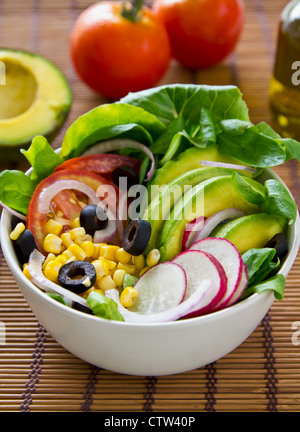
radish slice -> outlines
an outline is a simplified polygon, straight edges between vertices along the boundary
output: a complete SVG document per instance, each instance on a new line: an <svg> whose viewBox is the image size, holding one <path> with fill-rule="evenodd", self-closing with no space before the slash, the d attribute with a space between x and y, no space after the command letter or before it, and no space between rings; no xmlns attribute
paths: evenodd
<svg viewBox="0 0 300 432"><path fill-rule="evenodd" d="M210 233L221 223L228 220L234 219L240 217L245 216L245 213L238 209L233 208L229 208L220 211L211 216L206 219L204 223L200 229L196 234L193 239L192 244L202 239L209 237Z"/></svg>
<svg viewBox="0 0 300 432"><path fill-rule="evenodd" d="M31 281L37 286L44 291L49 292L56 293L60 295L65 299L77 302L87 307L87 301L82 297L56 284L45 277L42 270L42 265L45 259L44 255L39 252L38 250L34 249L30 256L28 264L28 271L32 277Z"/></svg>
<svg viewBox="0 0 300 432"><path fill-rule="evenodd" d="M186 271L187 283L186 298L190 297L197 289L202 280L207 279L212 280L212 284L208 292L194 309L189 313L189 317L202 315L211 311L220 301L226 292L227 280L226 274L222 266L217 259L210 254L202 251L196 251L188 250L177 255L172 261L181 266Z"/></svg>
<svg viewBox="0 0 300 432"><path fill-rule="evenodd" d="M211 237L211 238L202 239L191 246L189 250L203 251L212 255L220 262L225 271L227 278L227 284L226 291L223 297L217 305L212 309L222 309L227 306L239 287L243 272L244 264L241 256L237 248L229 241L223 238L215 238Z"/></svg>
<svg viewBox="0 0 300 432"><path fill-rule="evenodd" d="M217 167L233 169L238 170L247 171L253 173L257 173L257 170L254 168L247 166L226 163L214 161L209 161L204 160L200 161L201 165L206 166Z"/></svg>
<svg viewBox="0 0 300 432"><path fill-rule="evenodd" d="M40 194L39 198L38 211L43 214L48 213L51 201L57 194L63 190L73 189L81 192L88 196L91 204L99 204L100 200L95 191L91 187L80 181L74 180L60 180L45 188L44 188Z"/></svg>
<svg viewBox="0 0 300 432"><path fill-rule="evenodd" d="M119 293L117 289L106 290L105 295L109 298L113 299L117 303L119 311L124 318L125 322L132 323L146 324L149 323L160 323L174 321L187 316L197 305L201 303L204 297L206 296L210 289L212 282L211 280L203 280L198 284L198 288L187 298L183 302L176 306L167 310L160 312L152 314L142 314L130 311L122 306L119 299Z"/></svg>
<svg viewBox="0 0 300 432"><path fill-rule="evenodd" d="M118 150L128 148L139 150L143 152L150 158L152 162L151 167L147 174L146 181L150 180L154 173L156 164L155 159L153 154L147 146L136 141L128 139L116 139L114 140L109 140L100 142L94 145L89 149L82 154L82 156L90 155L91 154L104 153Z"/></svg>
<svg viewBox="0 0 300 432"><path fill-rule="evenodd" d="M183 301L186 291L186 275L184 270L177 264L170 262L164 262L152 267L143 274L138 280L134 286L138 293L138 295L132 307L128 308L130 311L145 314L158 313L169 309L175 307Z"/></svg>
<svg viewBox="0 0 300 432"><path fill-rule="evenodd" d="M15 216L24 221L26 221L26 216L25 216L22 214L7 206L3 203L0 200L0 206L4 208L6 210L11 214Z"/></svg>
<svg viewBox="0 0 300 432"><path fill-rule="evenodd" d="M241 279L238 287L234 294L230 300L227 306L230 306L237 302L240 299L246 288L248 283L248 269L245 263L243 266L243 270Z"/></svg>
<svg viewBox="0 0 300 432"><path fill-rule="evenodd" d="M189 223L187 225L184 232L182 242L182 249L185 250L189 248L193 242L193 240L195 236L202 228L204 224L205 218L204 216L200 216Z"/></svg>

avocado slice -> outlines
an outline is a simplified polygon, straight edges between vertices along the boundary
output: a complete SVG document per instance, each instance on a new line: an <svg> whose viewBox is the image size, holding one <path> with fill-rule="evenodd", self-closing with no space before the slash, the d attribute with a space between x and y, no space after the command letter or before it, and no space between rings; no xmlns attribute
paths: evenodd
<svg viewBox="0 0 300 432"><path fill-rule="evenodd" d="M0 145L1 159L15 159L20 147L27 148L34 137L38 135L43 135L49 139L53 138L66 119L72 105L72 93L69 85L63 73L50 61L36 54L21 50L0 48L1 79L0 84Z"/></svg>
<svg viewBox="0 0 300 432"><path fill-rule="evenodd" d="M263 248L270 241L273 236L279 233L283 233L287 225L286 219L276 215L260 213L259 214L247 215L228 222L218 227L211 233L211 237L222 237L232 242L237 247L241 254L253 248Z"/></svg>
<svg viewBox="0 0 300 432"><path fill-rule="evenodd" d="M168 184L176 178L188 171L203 167L200 162L202 160L221 162L233 164L245 165L230 157L221 154L218 150L216 146L208 146L210 147L202 148L192 147L181 153L177 160L171 160L164 164L157 172L150 184L150 185L156 185L160 186ZM241 174L248 176L252 176L252 174L247 171L241 171Z"/></svg>
<svg viewBox="0 0 300 432"><path fill-rule="evenodd" d="M242 197L236 190L232 180L232 176L221 176L212 178L204 181L188 190L184 195L183 199L178 201L171 212L169 219L165 221L164 225L160 234L158 242L158 248L160 249L161 261L167 261L173 259L177 254L181 252L183 235L186 225L194 219L199 216L209 217L215 213L226 208L236 208L242 210L246 215L260 212L257 206L246 201Z"/></svg>
<svg viewBox="0 0 300 432"><path fill-rule="evenodd" d="M186 172L175 179L167 185L157 186L160 188L159 192L155 192L157 188L154 184L149 191L151 197L153 189L153 193L154 198L150 199L150 203L148 207L145 211L142 218L150 223L151 227L151 237L146 249L145 254L156 247L159 235L164 222L168 219L170 213L174 205L184 192L186 193L188 189L206 180L214 177L230 175L235 171L227 168L207 167L203 167Z"/></svg>

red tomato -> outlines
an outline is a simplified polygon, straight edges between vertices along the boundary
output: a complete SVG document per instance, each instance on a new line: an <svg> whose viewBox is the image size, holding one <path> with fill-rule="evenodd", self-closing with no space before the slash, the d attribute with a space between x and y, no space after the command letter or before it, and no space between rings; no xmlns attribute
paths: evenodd
<svg viewBox="0 0 300 432"><path fill-rule="evenodd" d="M107 185L114 186L105 179L95 174L79 170L62 170L56 172L40 182L35 190L30 202L28 209L26 222L29 229L33 234L37 247L44 254L43 242L46 235L46 224L48 219L51 218L62 223L64 232L69 230L71 221L78 217L84 205L88 204L88 197L82 190L76 189L65 189L60 191L59 183L66 180L77 181L82 182L84 190L84 184L96 192L101 185ZM59 191L56 195L49 199L49 195L50 188ZM41 210L41 206L47 209L47 212Z"/></svg>
<svg viewBox="0 0 300 432"><path fill-rule="evenodd" d="M72 31L70 42L71 57L75 68L80 78L95 91L108 98L115 99L125 96L129 92L134 92L154 86L160 79L168 68L170 57L170 47L166 30L149 9L143 7L139 19L133 21L124 17L122 13L122 2L100 2L91 6L80 15Z"/></svg>
<svg viewBox="0 0 300 432"><path fill-rule="evenodd" d="M111 174L113 170L121 166L128 166L134 169L138 174L140 166L140 161L136 159L129 156L114 154L98 154L94 155L88 155L70 159L66 161L57 167L55 171L67 169L77 169L92 172L99 175L104 176L109 178L108 174Z"/></svg>
<svg viewBox="0 0 300 432"><path fill-rule="evenodd" d="M153 7L154 13L165 25L170 39L172 54L175 59L187 68L194 70L205 68L213 65L221 61L234 50L243 26L244 14L244 8L242 0L155 0Z"/></svg>

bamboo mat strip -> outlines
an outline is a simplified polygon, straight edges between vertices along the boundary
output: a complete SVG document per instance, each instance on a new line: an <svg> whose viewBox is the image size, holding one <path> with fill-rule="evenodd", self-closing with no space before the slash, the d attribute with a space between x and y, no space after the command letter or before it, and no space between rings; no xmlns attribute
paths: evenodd
<svg viewBox="0 0 300 432"><path fill-rule="evenodd" d="M0 319L5 323L6 335L6 345L0 345L0 411L96 411L109 412L118 411L165 412L204 411L208 412L237 411L300 411L300 348L293 341L293 335L298 328L292 328L300 320L300 295L299 290L300 262L298 257L287 281L286 293L283 301L275 303L260 325L244 343L231 353L211 365L188 372L171 376L155 377L136 377L121 375L90 365L75 357L58 344L37 321L18 289L1 254L0 257ZM245 0L246 19L244 32L236 52L221 64L208 70L191 73L174 62L160 84L177 83L235 84L240 87L248 104L252 122L270 121L267 104L269 79L271 74L279 15L286 3L282 0ZM67 44L69 33L78 14L93 2L88 0L0 0L0 44L32 50L46 56L56 62L66 74L74 93L74 102L68 121L54 143L54 147L58 147L66 129L80 114L105 101L91 92L76 77L68 59ZM299 204L299 164L293 161L276 170L290 188Z"/></svg>

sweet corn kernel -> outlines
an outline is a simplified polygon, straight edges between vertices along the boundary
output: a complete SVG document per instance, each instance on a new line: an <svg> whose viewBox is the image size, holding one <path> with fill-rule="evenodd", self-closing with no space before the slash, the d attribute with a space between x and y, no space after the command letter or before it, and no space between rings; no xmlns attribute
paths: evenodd
<svg viewBox="0 0 300 432"><path fill-rule="evenodd" d="M158 249L152 249L147 256L146 260L147 266L151 267L157 264L159 264L158 263L160 259L160 253Z"/></svg>
<svg viewBox="0 0 300 432"><path fill-rule="evenodd" d="M93 242L93 237L91 235L87 234L84 234L86 235L76 237L74 240L74 242L80 246L81 246L82 243L89 241L89 242Z"/></svg>
<svg viewBox="0 0 300 432"><path fill-rule="evenodd" d="M18 223L14 229L10 234L10 239L15 241L16 240L18 239L21 234L24 232L26 228L24 223L20 222L21 223Z"/></svg>
<svg viewBox="0 0 300 432"><path fill-rule="evenodd" d="M63 265L65 265L67 263L68 259L65 255L61 254L59 255L55 258L55 261L61 263Z"/></svg>
<svg viewBox="0 0 300 432"><path fill-rule="evenodd" d="M134 302L138 295L138 294L137 290L132 287L126 287L122 292L120 298L120 302L122 305L122 306L127 308L132 306Z"/></svg>
<svg viewBox="0 0 300 432"><path fill-rule="evenodd" d="M42 269L44 269L49 262L54 261L55 257L56 258L55 254L51 253L49 253L46 258L42 266Z"/></svg>
<svg viewBox="0 0 300 432"><path fill-rule="evenodd" d="M72 219L70 226L71 224L71 228L79 228L80 226L80 218L78 217L76 218L73 220Z"/></svg>
<svg viewBox="0 0 300 432"><path fill-rule="evenodd" d="M43 245L45 251L49 253L59 254L61 251L62 240L61 238L54 234L47 234L44 240Z"/></svg>
<svg viewBox="0 0 300 432"><path fill-rule="evenodd" d="M119 249L119 246L109 245L103 245L101 248L100 253L100 257L104 258L108 260L115 261L116 259L116 253Z"/></svg>
<svg viewBox="0 0 300 432"><path fill-rule="evenodd" d="M97 280L101 279L103 276L107 276L109 273L109 269L108 264L104 262L99 260L94 260L96 261L92 261L93 266L95 267Z"/></svg>
<svg viewBox="0 0 300 432"><path fill-rule="evenodd" d="M129 275L134 275L137 271L136 267L134 265L128 264L122 264L120 261L117 265L117 269L124 270L125 272L131 274Z"/></svg>
<svg viewBox="0 0 300 432"><path fill-rule="evenodd" d="M80 246L85 253L87 257L87 258L91 258L93 256L94 250L94 245L92 241L84 241Z"/></svg>
<svg viewBox="0 0 300 432"><path fill-rule="evenodd" d="M74 258L74 256L71 251L70 252L67 248L65 251L63 251L61 255L63 256L68 260L72 258Z"/></svg>
<svg viewBox="0 0 300 432"><path fill-rule="evenodd" d="M130 254L123 249L124 248L120 248L116 251L115 256L115 257L117 261L122 263L123 264L128 264L131 258L131 254Z"/></svg>
<svg viewBox="0 0 300 432"><path fill-rule="evenodd" d="M30 280L32 277L30 273L29 274L28 265L27 263L23 265L23 274Z"/></svg>
<svg viewBox="0 0 300 432"><path fill-rule="evenodd" d="M57 280L60 268L62 267L62 263L58 262L54 260L48 263L44 270L44 274L46 278L50 280L50 281L57 282Z"/></svg>
<svg viewBox="0 0 300 432"><path fill-rule="evenodd" d="M70 234L71 240L73 240L78 237L84 236L86 233L84 228L82 227L76 227L78 228L74 228L71 230L67 232Z"/></svg>
<svg viewBox="0 0 300 432"><path fill-rule="evenodd" d="M111 289L115 289L117 287L115 283L110 275L109 275L101 278L97 283L98 288L104 291L107 290Z"/></svg>
<svg viewBox="0 0 300 432"><path fill-rule="evenodd" d="M73 242L71 238L70 232L66 232L62 234L61 235L61 239L63 244L67 249L71 244L72 246Z"/></svg>
<svg viewBox="0 0 300 432"><path fill-rule="evenodd" d="M46 224L46 232L50 234L54 234L58 236L60 235L62 230L63 226L62 224L58 222L53 219L49 219Z"/></svg>
<svg viewBox="0 0 300 432"><path fill-rule="evenodd" d="M117 269L116 271L115 269L113 276L113 280L118 287L121 287L123 284L124 277L126 273L125 270Z"/></svg>
<svg viewBox="0 0 300 432"><path fill-rule="evenodd" d="M139 277L141 277L150 267L147 266L143 268L139 273Z"/></svg>
<svg viewBox="0 0 300 432"><path fill-rule="evenodd" d="M103 243L94 243L94 252L92 258L96 260L100 257L100 251L102 246L107 244Z"/></svg>
<svg viewBox="0 0 300 432"><path fill-rule="evenodd" d="M105 295L105 292L101 289L94 289L94 291L99 293L103 295Z"/></svg>
<svg viewBox="0 0 300 432"><path fill-rule="evenodd" d="M68 248L69 251L79 260L85 260L86 256L87 258L86 254L79 245L75 244L71 244Z"/></svg>
<svg viewBox="0 0 300 432"><path fill-rule="evenodd" d="M132 258L132 262L133 264L137 269L139 271L144 268L145 264L145 259L143 255L138 255L140 256L133 256Z"/></svg>

